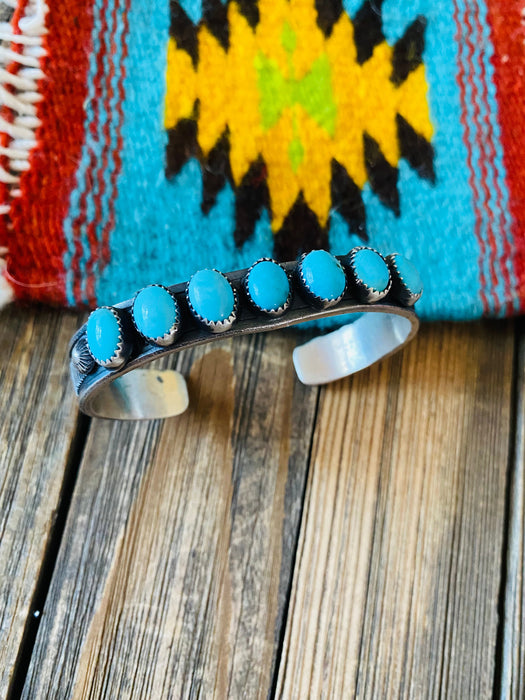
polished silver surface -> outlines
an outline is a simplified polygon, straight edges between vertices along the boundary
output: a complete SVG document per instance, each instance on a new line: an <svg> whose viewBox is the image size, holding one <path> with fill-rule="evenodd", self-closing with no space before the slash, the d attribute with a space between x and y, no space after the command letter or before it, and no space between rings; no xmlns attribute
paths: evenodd
<svg viewBox="0 0 525 700"><path fill-rule="evenodd" d="M105 418L127 420L159 419L178 415L187 409L189 401L185 378L175 370L160 370L139 368L130 373L120 376L113 381L100 387L85 398L85 402L81 404L82 410L90 415Z"/></svg>
<svg viewBox="0 0 525 700"><path fill-rule="evenodd" d="M185 300L186 283L169 287L179 304L181 311L181 331L171 347L160 347L145 343L137 333L130 358L124 366L113 371L99 366L87 374L80 372L74 361L78 353L77 343L84 343L85 325L77 331L70 343L70 371L82 411L92 416L117 419L144 419L163 418L180 413L187 405L188 399L184 380L179 373L169 370L162 372L143 368L152 361L197 345L208 343L221 338L275 330L310 321L347 314L365 314L352 324L313 340L294 351L294 362L299 376L305 383L320 384L359 370L390 354L409 342L418 330L419 321L413 310L388 297L377 304L365 304L357 301L348 289L337 305L323 309L315 308L299 294L294 294L289 308L283 316L271 317L257 313L248 303L239 304L237 318L234 324L219 336L202 327L192 316ZM225 274L237 293L241 288L246 269ZM116 305L124 316L131 311L132 299ZM282 264L292 280L297 262Z"/></svg>
<svg viewBox="0 0 525 700"><path fill-rule="evenodd" d="M396 351L406 343L413 333L413 320L395 313L383 313L365 313L355 321L327 334L316 338L296 348L293 353L293 360L297 375L301 382L308 385L319 385L334 381L355 373L371 365Z"/></svg>

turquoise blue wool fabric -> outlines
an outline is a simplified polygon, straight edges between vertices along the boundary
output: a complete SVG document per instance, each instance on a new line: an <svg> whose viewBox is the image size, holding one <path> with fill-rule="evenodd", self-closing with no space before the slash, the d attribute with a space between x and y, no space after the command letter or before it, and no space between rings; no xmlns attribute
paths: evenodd
<svg viewBox="0 0 525 700"><path fill-rule="evenodd" d="M503 273L516 285L513 263L505 256L504 246L513 244L496 97L492 88L480 107L474 95L482 80L492 80L492 48L488 34L479 44L463 86L458 80L458 65L463 59L463 51L457 40L458 28L454 21L458 3L451 0L416 0L408 4L385 0L380 10L380 29L387 46L395 47L416 19L420 18L426 102L433 133L421 147L430 148L432 172L425 176L416 155L400 155L391 173L395 173L399 207L388 202L371 169L356 194L362 201L366 235L346 217L344 203L334 206L336 165L332 165L332 202L326 222L318 223L326 249L341 256L357 245L370 245L385 255L398 251L413 261L420 273L426 291L416 307L423 319L467 319L509 313ZM123 76L123 100L119 104L116 93L108 94L103 121L116 148L115 113L122 111L114 206L114 222L109 239L110 259L93 270L97 304L111 304L133 295L138 288L153 283L168 285L188 279L197 269L215 268L223 271L248 267L259 257L275 257L275 232L272 228L273 197L266 204L259 198L252 232L240 244L236 237L239 202L243 195L242 187L227 175L205 206L211 185L202 179L213 163L210 155L204 165L202 146L189 148L205 127L199 123L196 137L191 125L203 117L196 102L192 116L177 122L177 140L187 127L188 156L171 175L166 169L174 132L165 127L169 38L176 33L178 51L188 52L188 72L204 62L204 40L201 35L197 58L191 58L191 40L185 45L175 21L188 22L187 36L206 24L202 3L185 0L171 4L157 0L131 0L130 10L111 19L118 55L106 58ZM97 147L97 134L87 133L65 230L68 247L65 257L68 303L88 302L85 282L81 287L82 300L75 296L72 262L77 244L71 231L89 186L88 165ZM494 145L494 158L479 169L479 145L466 141L465 119L474 118L473 109L481 110L482 126ZM485 239L490 209L498 212L500 233L492 243ZM362 0L345 0L343 12L354 22L365 4ZM78 265L88 278L89 245L86 233ZM289 149L291 163L300 162L303 145L298 136ZM486 5L479 0L474 7L481 26L487 26ZM217 145L216 177L230 166ZM484 306L482 280L491 280L493 294ZM297 199L304 219L290 217L290 227L308 220L303 200ZM101 16L93 26L93 44L99 42ZM278 236L300 238L300 232L288 233L286 220ZM301 130L303 105L299 104L294 129ZM482 207L475 199L484 187L487 193ZM105 189L101 209L109 206ZM300 31L294 30L295 46L300 39ZM89 67L93 75L98 68L93 60ZM110 181L114 174L109 168L104 177ZM325 158L338 160L328 149ZM486 251L492 244L493 262ZM235 39L230 31L229 52ZM366 147L373 153L374 139ZM177 141L178 154L184 150ZM87 206L93 201L88 193Z"/></svg>

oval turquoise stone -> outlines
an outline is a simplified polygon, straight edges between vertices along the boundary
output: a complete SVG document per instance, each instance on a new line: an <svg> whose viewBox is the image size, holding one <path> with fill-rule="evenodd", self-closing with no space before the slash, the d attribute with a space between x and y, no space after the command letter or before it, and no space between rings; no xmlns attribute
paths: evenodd
<svg viewBox="0 0 525 700"><path fill-rule="evenodd" d="M269 261L260 261L249 271L246 284L249 296L255 305L260 309L264 311L275 311L284 305L288 298L290 290L290 286L288 278L283 268L275 262Z"/></svg>
<svg viewBox="0 0 525 700"><path fill-rule="evenodd" d="M188 290L188 298L195 312L202 317L205 321L218 323L229 318L235 307L235 300L233 291L229 282L220 272L206 268L195 273L189 281Z"/></svg>
<svg viewBox="0 0 525 700"><path fill-rule="evenodd" d="M420 295L423 291L423 285L419 274L413 263L403 256L397 253L394 257L395 266L402 281L409 292L414 295Z"/></svg>
<svg viewBox="0 0 525 700"><path fill-rule="evenodd" d="M380 254L373 250L364 248L356 251L353 255L353 268L357 281L361 282L368 287L373 289L379 292L383 292L387 288L390 281L390 272L387 264Z"/></svg>
<svg viewBox="0 0 525 700"><path fill-rule="evenodd" d="M301 270L308 289L314 296L327 300L334 300L341 296L345 290L346 280L342 266L336 258L325 250L316 250L307 254L303 259L301 263Z"/></svg>
<svg viewBox="0 0 525 700"><path fill-rule="evenodd" d="M90 351L95 360L99 362L108 362L117 352L120 340L120 329L118 321L114 313L108 308L101 307L95 310L90 314L87 324L87 340Z"/></svg>
<svg viewBox="0 0 525 700"><path fill-rule="evenodd" d="M170 331L178 319L178 308L177 303L168 291L162 287L156 286L148 286L143 289L136 295L133 306L133 317L137 328L141 334L150 339L161 338Z"/></svg>

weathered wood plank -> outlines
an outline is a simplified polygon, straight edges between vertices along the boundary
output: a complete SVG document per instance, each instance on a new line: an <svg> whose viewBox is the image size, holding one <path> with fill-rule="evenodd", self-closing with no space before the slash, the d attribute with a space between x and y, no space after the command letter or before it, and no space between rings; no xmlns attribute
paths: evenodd
<svg viewBox="0 0 525 700"><path fill-rule="evenodd" d="M191 406L185 415L161 423L123 424L93 421L59 555L24 690L25 698L89 697L266 697L269 690L296 539L318 391L295 382L290 356L297 339L292 332L227 341L196 350L185 365L194 360L189 383Z"/></svg>
<svg viewBox="0 0 525 700"><path fill-rule="evenodd" d="M0 438L0 696L4 697L11 682L21 643L31 610L46 551L53 533L53 526L77 423L76 400L70 388L66 358L68 341L79 322L79 315L46 310L29 310L11 307L0 314L0 400L1 407Z"/></svg>
<svg viewBox="0 0 525 700"><path fill-rule="evenodd" d="M395 698L491 698L494 674L498 594L500 583L511 406L513 338L511 325L427 326L403 354L350 379L322 390L277 691L278 697Z"/></svg>
<svg viewBox="0 0 525 700"><path fill-rule="evenodd" d="M509 514L505 588L502 635L501 674L497 680L499 686L498 691L501 698L512 698L517 700L525 696L525 591L524 578L525 556L525 481L524 477L525 463L525 327L521 324L518 334L518 346L516 392L516 428L513 459L511 466L509 502Z"/></svg>

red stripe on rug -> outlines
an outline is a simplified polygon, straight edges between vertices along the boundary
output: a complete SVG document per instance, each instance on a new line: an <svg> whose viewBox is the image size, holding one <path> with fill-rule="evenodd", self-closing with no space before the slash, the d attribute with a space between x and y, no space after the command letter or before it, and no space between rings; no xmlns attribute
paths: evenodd
<svg viewBox="0 0 525 700"><path fill-rule="evenodd" d="M478 210L478 216L481 217L480 234L486 242L488 247L488 264L490 288L494 312L498 313L500 309L500 301L497 294L498 279L495 264L495 260L497 253L493 222L494 217L490 205L491 193L488 184L488 175L487 158L484 147L483 118L480 107L482 97L474 76L476 69L474 61L475 43L480 41L481 37L475 36L470 17L477 15L476 11L472 12L468 4L466 2L463 17L463 23L467 30L463 35L468 48L467 55L468 77L472 98L471 102L473 110L473 135L479 151L477 158L477 166L481 174L479 191L482 196L475 204ZM480 52L480 63L483 63ZM485 106L488 113L488 104Z"/></svg>
<svg viewBox="0 0 525 700"><path fill-rule="evenodd" d="M504 154L504 161L509 191L509 205L512 218L513 250L512 260L518 288L514 292L519 298L521 312L525 311L525 157L525 123L524 116L525 92L525 0L487 0L488 14L492 32L492 39L495 51L492 61L495 71L495 79Z"/></svg>
<svg viewBox="0 0 525 700"><path fill-rule="evenodd" d="M123 139L122 128L124 120L124 112L123 108L125 96L124 82L126 77L126 61L128 54L127 36L129 31L129 15L131 4L131 0L126 0L123 16L123 21L124 25L121 40L123 44L122 55L122 63L118 86L118 92L117 111L118 115L117 128L117 144L114 156L115 162L115 166L111 174L110 182L111 188L109 217L102 234L102 245L101 269L102 271L109 262L111 257L110 244L110 236L115 224L115 194L117 191L117 180L122 167L122 161Z"/></svg>
<svg viewBox="0 0 525 700"><path fill-rule="evenodd" d="M101 37L101 52L100 57L103 67L101 78L104 84L105 99L103 103L106 119L104 123L100 124L100 108L96 109L97 122L95 122L95 127L103 144L102 155L97 165L97 169L93 179L98 184L93 196L94 204L94 217L89 223L87 232L91 254L86 264L85 280L86 296L88 303L91 307L96 306L95 277L95 271L101 256L101 249L102 245L97 235L97 228L102 222L102 200L105 190L105 174L107 170L110 156L111 146L110 124L113 118L111 111L111 101L113 93L112 82L115 72L115 42L116 24L118 12L118 2L114 0L111 15L112 29L109 33L108 22L109 7L103 14ZM109 70L104 66L103 60L104 56L108 56ZM100 89L99 75L97 79ZM101 99L99 94L96 99Z"/></svg>
<svg viewBox="0 0 525 700"><path fill-rule="evenodd" d="M104 148L97 176L98 187L94 198L95 208L95 216L89 227L95 232L97 226L101 226L101 232L97 240L96 254L89 259L86 266L86 296L91 307L97 303L95 285L97 272L101 272L111 259L109 237L115 222L114 212L117 182L122 162L120 152L123 146L121 131L124 119L123 106L125 95L124 91L125 69L125 60L127 56L127 36L129 28L128 14L130 9L130 0L125 0L123 5L116 1L113 3L112 18L113 29L109 46L103 44L110 57L110 67L106 79L106 98L104 102L104 108L108 118L101 130L104 137ZM114 57L117 53L116 38L116 27L120 16L124 27L119 38L122 45L122 52L118 70L118 78L116 89L112 87L117 68ZM107 221L103 219L102 200L107 188L108 195L108 210ZM115 121L116 146L112 153L112 142L110 128L110 121ZM114 164L110 178L106 178L110 157ZM112 101L117 97L114 114L112 112Z"/></svg>
<svg viewBox="0 0 525 700"><path fill-rule="evenodd" d="M473 165L472 140L471 127L467 109L466 95L467 89L467 78L462 54L464 47L463 27L459 19L459 11L457 2L454 2L454 19L456 26L455 39L459 50L458 73L458 82L460 91L461 111L461 121L464 131L464 143L467 150L467 165L469 172L469 184L473 197L475 220L475 235L479 245L480 253L478 261L480 280L480 293L484 314L488 314L489 306L486 293L487 285L483 267L486 253L486 247L482 232L482 217L477 204L479 194L476 183L475 171Z"/></svg>
<svg viewBox="0 0 525 700"><path fill-rule="evenodd" d="M493 178L499 214L496 223L490 203L491 193L488 191L487 202L491 224L491 241L493 254L491 270L494 268L494 264L498 257L496 242L497 236L501 237L503 244L503 256L508 259L511 255L511 249L506 229L505 218L502 207L503 195L499 180L499 173L494 171ZM496 168L497 156L494 140L494 133L489 124L489 134L488 139L481 130L478 134L478 146L483 154L483 162L494 170ZM504 298L503 302L498 298L495 310L498 315L502 305L505 307L505 315L509 316L512 312L510 301L512 290L512 284L507 266L503 263L502 270L504 285ZM488 90L488 82L491 78L487 74L483 53L478 51L478 63L481 73L481 82L482 88L481 95L487 115L491 109ZM477 31L477 40L483 45L483 29L477 8L474 8L473 16ZM484 180L484 186L488 188L487 180ZM497 288L497 279L494 287Z"/></svg>
<svg viewBox="0 0 525 700"><path fill-rule="evenodd" d="M98 256L98 244L96 232L96 224L101 212L95 211L94 220L87 224L88 198L92 196L96 184L100 188L101 184L97 179L97 170L99 166L99 155L92 148L89 154L90 160L79 205L80 212L73 224L73 233L75 244L75 253L73 258L72 267L74 272L73 285L73 295L78 305L84 304L86 300L89 306L94 306L94 285L91 280L90 276L93 264ZM109 137L105 128L100 128L103 86L107 71L103 60L108 54L106 43L108 38L107 5L100 10L100 43L96 57L96 71L93 79L94 89L94 97L92 102L93 118L87 126L93 143L97 142L101 136L107 141ZM89 256L86 262L86 280L84 280L80 267L80 262L85 253L81 244L83 228L86 232L89 248ZM81 286L85 282L87 286L86 299L85 301ZM104 145L103 150L108 147Z"/></svg>
<svg viewBox="0 0 525 700"><path fill-rule="evenodd" d="M37 146L30 155L30 169L23 174L20 181L21 196L13 201L11 212L11 229L9 241L9 276L18 297L62 305L66 304L64 260L66 245L63 232L63 223L69 209L71 192L75 185L75 177L84 139L85 100L87 95L87 77L89 54L91 50L92 4L89 0L64 0L49 3L49 10L45 20L47 31L43 43L47 55L42 61L42 69L46 77L40 84L42 99L36 111L42 125L36 131Z"/></svg>

